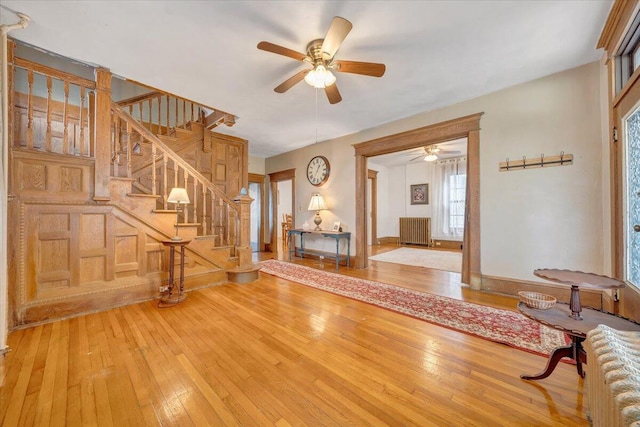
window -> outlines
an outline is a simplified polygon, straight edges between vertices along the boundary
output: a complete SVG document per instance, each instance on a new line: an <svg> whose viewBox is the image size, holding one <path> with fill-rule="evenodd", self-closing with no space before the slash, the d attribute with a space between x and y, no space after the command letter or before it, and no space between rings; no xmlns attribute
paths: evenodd
<svg viewBox="0 0 640 427"><path fill-rule="evenodd" d="M619 93L628 81L634 72L640 65L640 13L634 20L627 34L623 40L615 57L616 65L616 93Z"/></svg>
<svg viewBox="0 0 640 427"><path fill-rule="evenodd" d="M456 230L456 234L462 234L464 229L465 207L466 183L466 173L449 175L449 227Z"/></svg>

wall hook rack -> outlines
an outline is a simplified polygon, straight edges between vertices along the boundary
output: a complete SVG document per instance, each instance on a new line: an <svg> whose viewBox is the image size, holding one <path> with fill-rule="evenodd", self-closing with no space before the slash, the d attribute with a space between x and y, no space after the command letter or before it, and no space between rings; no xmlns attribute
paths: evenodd
<svg viewBox="0 0 640 427"><path fill-rule="evenodd" d="M559 166L565 166L573 164L573 154L565 154L563 150L559 155L545 157L544 153L537 158L528 159L524 156L518 160L511 160L508 158L503 162L499 162L499 171L508 171L522 169L528 169L544 167Z"/></svg>

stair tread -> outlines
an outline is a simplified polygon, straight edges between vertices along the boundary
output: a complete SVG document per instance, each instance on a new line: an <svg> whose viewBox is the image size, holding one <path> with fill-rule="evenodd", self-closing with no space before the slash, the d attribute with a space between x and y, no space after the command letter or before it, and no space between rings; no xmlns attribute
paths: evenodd
<svg viewBox="0 0 640 427"><path fill-rule="evenodd" d="M156 213L170 213L175 215L177 212L177 210L173 209L156 209L151 212Z"/></svg>

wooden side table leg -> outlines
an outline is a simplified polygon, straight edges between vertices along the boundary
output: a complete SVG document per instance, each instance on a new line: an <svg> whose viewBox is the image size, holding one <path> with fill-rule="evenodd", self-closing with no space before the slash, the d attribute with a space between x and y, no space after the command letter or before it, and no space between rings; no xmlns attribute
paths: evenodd
<svg viewBox="0 0 640 427"><path fill-rule="evenodd" d="M553 372L560 360L564 357L573 357L575 350L575 346L573 342L571 345L556 348L550 356L546 367L544 371L536 375L531 376L523 375L525 374L520 375L521 378L527 380L537 380L546 378Z"/></svg>

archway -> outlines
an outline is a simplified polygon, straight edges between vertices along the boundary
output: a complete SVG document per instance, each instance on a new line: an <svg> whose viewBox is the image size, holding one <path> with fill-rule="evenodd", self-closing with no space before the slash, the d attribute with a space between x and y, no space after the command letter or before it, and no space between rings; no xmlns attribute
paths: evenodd
<svg viewBox="0 0 640 427"><path fill-rule="evenodd" d="M464 235L462 273L462 282L468 284L474 289L481 289L480 252L479 166L480 120L483 113L475 114L372 140L354 144L355 153L356 187L356 202L355 206L356 216L356 247L355 268L366 268L368 264L367 229L367 201L366 194L368 174L367 159L371 157L440 143L466 137L468 142L467 153L467 187L465 209L466 221Z"/></svg>

